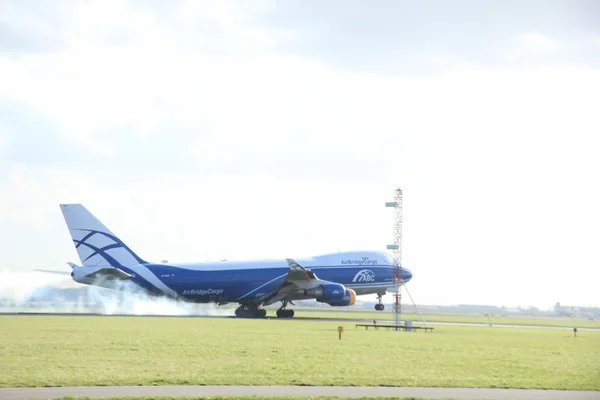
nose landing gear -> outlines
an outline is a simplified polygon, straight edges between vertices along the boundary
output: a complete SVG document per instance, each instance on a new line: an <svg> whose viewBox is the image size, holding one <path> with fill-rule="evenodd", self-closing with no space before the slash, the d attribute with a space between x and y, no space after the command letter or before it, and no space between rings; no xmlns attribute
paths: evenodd
<svg viewBox="0 0 600 400"><path fill-rule="evenodd" d="M382 298L383 294L378 294L378 304L375 305L375 310L378 311L383 311L385 308L384 304L382 304Z"/></svg>

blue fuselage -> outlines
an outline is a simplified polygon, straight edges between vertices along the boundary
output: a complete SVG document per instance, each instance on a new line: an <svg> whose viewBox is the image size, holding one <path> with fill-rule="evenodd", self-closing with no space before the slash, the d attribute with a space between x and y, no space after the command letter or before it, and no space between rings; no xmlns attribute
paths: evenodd
<svg viewBox="0 0 600 400"><path fill-rule="evenodd" d="M289 266L241 269L203 270L188 269L184 266L175 266L149 263L127 267L119 267L134 276L131 281L151 293L157 295L164 295L183 298L187 301L202 303L209 302L250 302L275 290L285 279L289 271ZM322 280L339 283L356 291L357 295L382 292L394 286L394 269L392 265L379 264L375 265L311 265L310 269ZM402 278L406 283L413 276L409 270L402 268Z"/></svg>

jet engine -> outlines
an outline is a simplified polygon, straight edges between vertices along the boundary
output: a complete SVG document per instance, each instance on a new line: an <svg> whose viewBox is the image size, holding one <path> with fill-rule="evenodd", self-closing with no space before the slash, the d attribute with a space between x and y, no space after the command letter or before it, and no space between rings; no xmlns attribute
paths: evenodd
<svg viewBox="0 0 600 400"><path fill-rule="evenodd" d="M310 297L314 297L317 301L326 303L338 301L342 301L345 296L346 289L344 285L336 283L325 283L317 287L305 290L303 295Z"/></svg>
<svg viewBox="0 0 600 400"><path fill-rule="evenodd" d="M343 299L338 301L329 302L327 303L331 306L350 306L355 304L356 296L356 292L352 289L345 289L345 293Z"/></svg>

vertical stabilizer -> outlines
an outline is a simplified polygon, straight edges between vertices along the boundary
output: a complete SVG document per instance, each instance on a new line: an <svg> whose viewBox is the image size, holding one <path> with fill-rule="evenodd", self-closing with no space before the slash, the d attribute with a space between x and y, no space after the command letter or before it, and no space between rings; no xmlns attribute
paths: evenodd
<svg viewBox="0 0 600 400"><path fill-rule="evenodd" d="M61 204L60 207L82 264L82 266L104 266L102 265L117 267L147 263L139 257L81 204Z"/></svg>

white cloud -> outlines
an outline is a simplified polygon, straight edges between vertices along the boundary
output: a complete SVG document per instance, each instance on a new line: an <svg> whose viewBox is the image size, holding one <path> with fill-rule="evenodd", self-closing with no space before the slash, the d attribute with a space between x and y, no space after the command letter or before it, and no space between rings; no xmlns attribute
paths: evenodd
<svg viewBox="0 0 600 400"><path fill-rule="evenodd" d="M228 3L192 2L163 11L141 10L124 2L114 9L101 2L69 9L63 31L67 47L50 53L29 53L16 57L0 57L0 104L12 104L13 122L0 130L9 134L7 158L0 173L0 237L7 246L3 255L10 269L49 268L76 259L57 205L61 202L82 202L141 255L150 259L205 259L294 256L356 248L383 248L392 238L392 215L383 206L398 183L406 190L404 262L416 273L411 292L418 302L519 304L594 303L597 254L600 191L592 184L599 169L595 93L600 92L600 71L575 60L553 64L509 67L453 60L453 69L425 74L407 74L337 68L334 64L277 50L282 40L271 27L253 24L253 11ZM528 37L524 43L544 52L557 49L542 37ZM24 157L44 149L57 157ZM32 120L31 115L44 115L47 125Z"/></svg>
<svg viewBox="0 0 600 400"><path fill-rule="evenodd" d="M546 54L555 51L560 47L556 40L554 40L548 36L540 33L526 33L519 35L518 40L519 45L520 49L523 53L533 53Z"/></svg>
<svg viewBox="0 0 600 400"><path fill-rule="evenodd" d="M8 152L9 134L8 132L0 131L0 159L1 161L7 152Z"/></svg>

